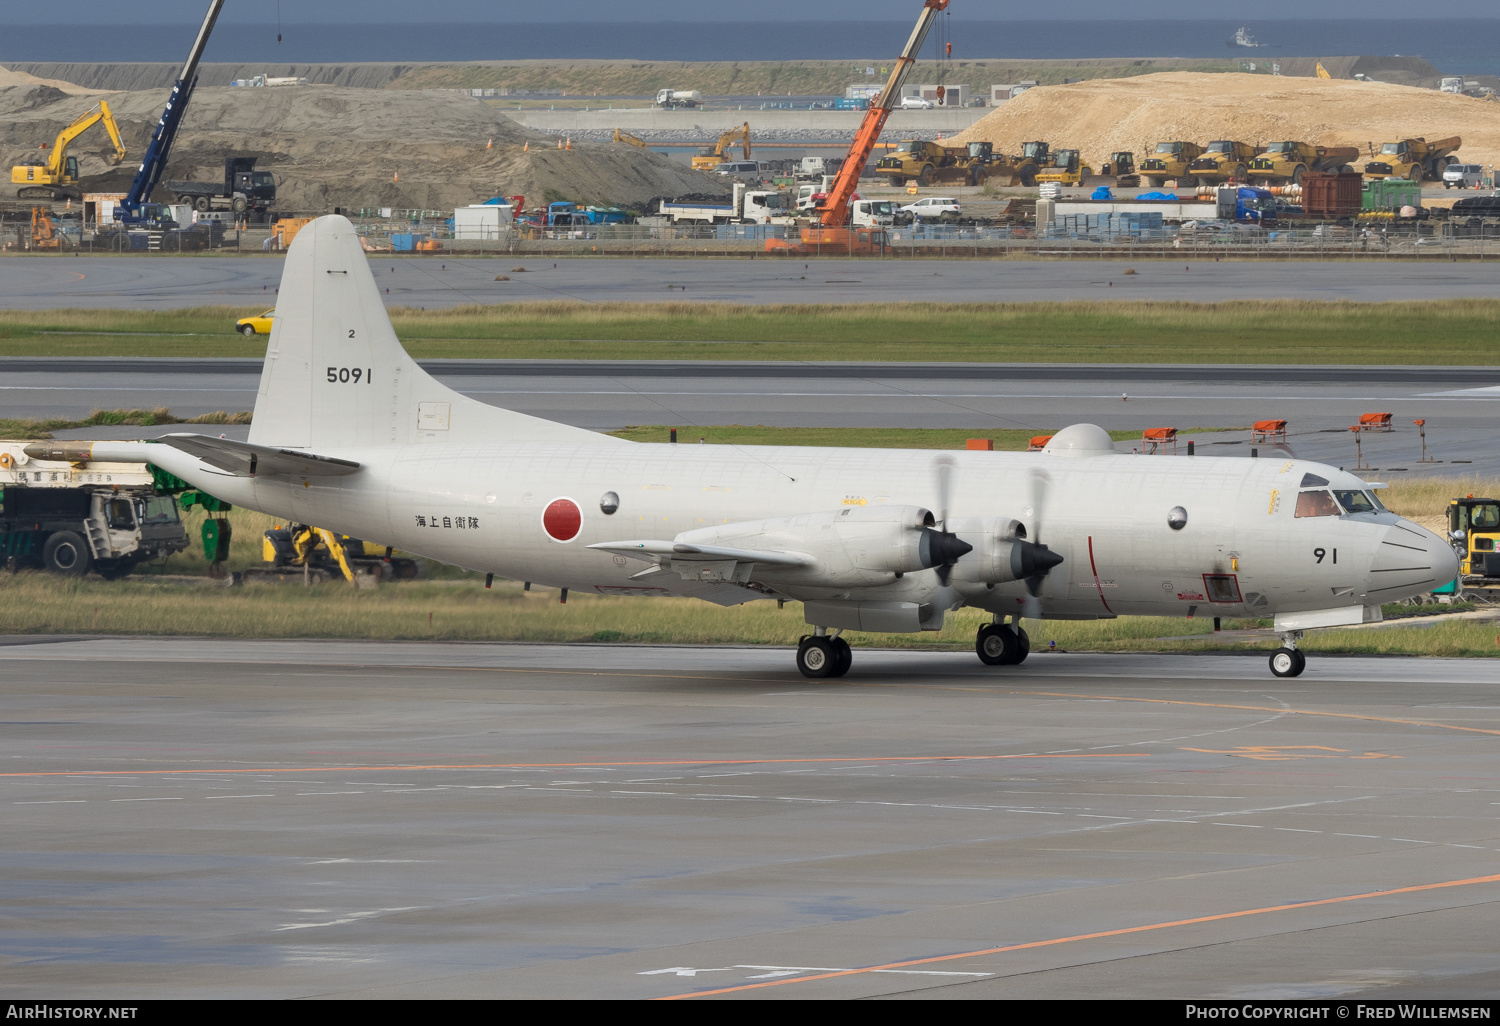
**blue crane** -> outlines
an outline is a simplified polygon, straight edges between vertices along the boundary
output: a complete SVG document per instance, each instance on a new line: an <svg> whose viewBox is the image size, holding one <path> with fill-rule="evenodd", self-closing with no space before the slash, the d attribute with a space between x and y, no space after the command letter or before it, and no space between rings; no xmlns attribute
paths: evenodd
<svg viewBox="0 0 1500 1026"><path fill-rule="evenodd" d="M176 134L196 83L199 62L224 0L211 0L210 6L180 75L173 86L167 103L127 195L115 208L115 221L127 225L158 224L161 219L161 206L149 203L150 198L165 169Z"/></svg>

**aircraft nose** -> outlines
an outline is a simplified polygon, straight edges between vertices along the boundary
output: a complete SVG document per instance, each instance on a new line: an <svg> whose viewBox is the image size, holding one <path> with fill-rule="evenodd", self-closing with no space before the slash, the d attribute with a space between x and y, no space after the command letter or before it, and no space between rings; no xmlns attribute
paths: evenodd
<svg viewBox="0 0 1500 1026"><path fill-rule="evenodd" d="M1396 601L1441 587L1458 577L1459 561L1452 547L1446 539L1404 518L1387 529L1376 549L1371 565L1367 593L1372 604Z"/></svg>

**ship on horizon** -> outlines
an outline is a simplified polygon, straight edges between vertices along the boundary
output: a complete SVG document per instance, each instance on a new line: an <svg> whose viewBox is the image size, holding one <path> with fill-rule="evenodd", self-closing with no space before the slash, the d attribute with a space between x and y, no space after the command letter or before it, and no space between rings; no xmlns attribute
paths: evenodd
<svg viewBox="0 0 1500 1026"><path fill-rule="evenodd" d="M1248 31L1247 27L1242 26L1237 29L1232 39L1227 41L1226 45L1232 47L1239 46L1237 47L1256 48L1262 46Z"/></svg>

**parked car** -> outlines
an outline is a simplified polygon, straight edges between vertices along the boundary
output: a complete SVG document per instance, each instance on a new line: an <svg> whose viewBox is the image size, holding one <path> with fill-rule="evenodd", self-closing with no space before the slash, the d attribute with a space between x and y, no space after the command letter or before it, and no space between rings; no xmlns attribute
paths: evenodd
<svg viewBox="0 0 1500 1026"><path fill-rule="evenodd" d="M917 96L904 96L899 107L904 110L911 109L934 109L936 105L933 101Z"/></svg>
<svg viewBox="0 0 1500 1026"><path fill-rule="evenodd" d="M239 319L236 323L236 330L248 337L258 334L270 335L275 309L270 309L258 315Z"/></svg>
<svg viewBox="0 0 1500 1026"><path fill-rule="evenodd" d="M1442 178L1445 189L1450 188L1478 188L1483 172L1483 164L1471 164L1449 163L1443 173Z"/></svg>
<svg viewBox="0 0 1500 1026"><path fill-rule="evenodd" d="M949 197L925 197L915 202L902 206L901 210L920 220L933 220L958 217L962 211L957 199Z"/></svg>
<svg viewBox="0 0 1500 1026"><path fill-rule="evenodd" d="M713 171L718 174L756 181L760 180L764 173L762 162L754 160L722 161Z"/></svg>

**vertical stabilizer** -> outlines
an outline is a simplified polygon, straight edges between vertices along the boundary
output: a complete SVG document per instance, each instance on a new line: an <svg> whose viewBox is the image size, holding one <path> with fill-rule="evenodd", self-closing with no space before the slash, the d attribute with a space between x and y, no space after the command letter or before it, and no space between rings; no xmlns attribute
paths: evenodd
<svg viewBox="0 0 1500 1026"><path fill-rule="evenodd" d="M415 364L396 337L356 231L346 218L332 214L312 221L298 232L287 254L249 441L283 448L363 448L406 444L538 441L605 441L607 436L482 404L445 387Z"/></svg>

